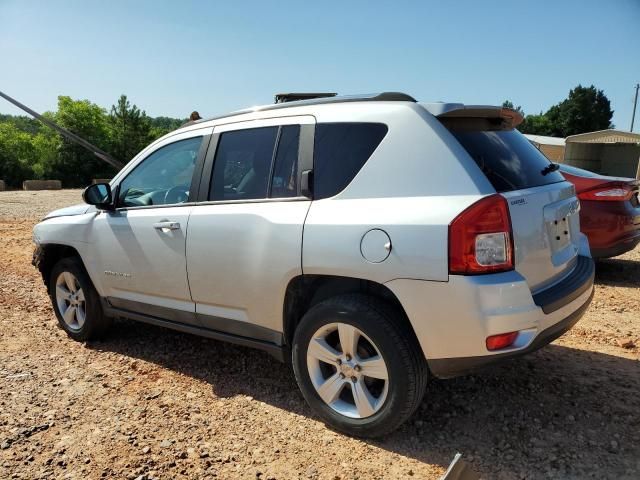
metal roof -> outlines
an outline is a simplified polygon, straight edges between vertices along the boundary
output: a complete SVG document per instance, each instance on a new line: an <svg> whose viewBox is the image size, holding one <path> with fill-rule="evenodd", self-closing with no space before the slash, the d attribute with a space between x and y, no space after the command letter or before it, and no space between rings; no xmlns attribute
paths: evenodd
<svg viewBox="0 0 640 480"><path fill-rule="evenodd" d="M597 131L574 135L565 138L567 143L629 143L633 144L640 143L640 134L624 131L612 129Z"/></svg>
<svg viewBox="0 0 640 480"><path fill-rule="evenodd" d="M565 146L565 139L563 138L547 136L527 134L523 135L529 140L534 143L541 145L560 146Z"/></svg>

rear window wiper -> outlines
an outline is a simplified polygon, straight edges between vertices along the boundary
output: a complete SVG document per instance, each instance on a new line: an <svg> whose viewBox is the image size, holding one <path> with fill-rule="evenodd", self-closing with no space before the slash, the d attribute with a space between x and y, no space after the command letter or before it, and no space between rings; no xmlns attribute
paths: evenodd
<svg viewBox="0 0 640 480"><path fill-rule="evenodd" d="M560 168L560 165L555 163L551 163L543 169L542 168L541 173L544 177L545 176L550 173L556 171Z"/></svg>

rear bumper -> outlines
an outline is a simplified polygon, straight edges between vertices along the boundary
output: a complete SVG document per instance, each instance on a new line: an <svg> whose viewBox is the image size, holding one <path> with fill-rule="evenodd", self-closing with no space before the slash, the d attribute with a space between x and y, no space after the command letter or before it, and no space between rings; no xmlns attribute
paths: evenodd
<svg viewBox="0 0 640 480"><path fill-rule="evenodd" d="M634 249L640 242L640 228L638 231L619 240L609 246L601 247L591 247L591 253L593 257L598 259L603 258L608 258L618 256Z"/></svg>
<svg viewBox="0 0 640 480"><path fill-rule="evenodd" d="M533 352L550 343L568 331L577 323L587 310L593 297L594 291L592 290L588 300L578 309L562 320L540 332L530 344L526 348L512 352L492 355L461 358L433 359L428 361L431 372L436 376L440 378L451 378L471 373L484 367L524 355Z"/></svg>
<svg viewBox="0 0 640 480"><path fill-rule="evenodd" d="M461 375L487 364L528 353L552 341L574 325L587 309L593 295L594 263L590 257L579 257L576 266L566 278L533 296L525 279L516 271L480 276L461 276L451 275L448 282L432 282L406 279L396 280L387 283L405 309L432 373L442 379ZM519 333L513 345L499 351L489 351L486 347L486 338L490 336L515 331Z"/></svg>
<svg viewBox="0 0 640 480"><path fill-rule="evenodd" d="M572 273L561 281L532 296L534 303L541 308L544 314L550 314L558 310L581 296L585 291L593 289L595 274L595 265L593 259L588 257L579 256L575 267Z"/></svg>
<svg viewBox="0 0 640 480"><path fill-rule="evenodd" d="M630 201L622 202L609 202L581 201L580 219L581 231L588 237L592 256L596 258L606 258L620 255L635 248L640 242L640 206L633 206Z"/></svg>

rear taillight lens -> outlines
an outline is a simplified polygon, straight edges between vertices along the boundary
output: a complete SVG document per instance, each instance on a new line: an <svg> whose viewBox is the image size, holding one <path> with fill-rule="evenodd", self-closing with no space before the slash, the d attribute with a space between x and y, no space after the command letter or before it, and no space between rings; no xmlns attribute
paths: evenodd
<svg viewBox="0 0 640 480"><path fill-rule="evenodd" d="M634 192L632 188L628 186L604 186L578 194L578 198L582 200L609 201L625 201L630 200Z"/></svg>
<svg viewBox="0 0 640 480"><path fill-rule="evenodd" d="M513 269L513 247L510 217L506 200L501 195L495 194L484 198L469 207L456 217L449 227L449 273L468 275L505 271Z"/></svg>
<svg viewBox="0 0 640 480"><path fill-rule="evenodd" d="M505 333L491 336L486 338L486 349L492 351L497 350L511 346L515 341L519 332L509 332Z"/></svg>

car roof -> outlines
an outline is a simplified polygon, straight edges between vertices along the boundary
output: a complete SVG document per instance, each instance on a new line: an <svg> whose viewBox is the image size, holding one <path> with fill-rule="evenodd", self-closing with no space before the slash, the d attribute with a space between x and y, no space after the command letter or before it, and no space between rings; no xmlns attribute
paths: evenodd
<svg viewBox="0 0 640 480"><path fill-rule="evenodd" d="M216 120L244 114L264 111L279 110L296 107L311 106L327 104L347 103L356 102L408 102L417 103L417 100L409 95L401 92L383 92L379 93L350 95L337 95L329 97L323 97L301 100L290 101L279 103L256 106L234 111L221 115L196 121L189 125L200 124Z"/></svg>
<svg viewBox="0 0 640 480"><path fill-rule="evenodd" d="M382 92L369 94L326 96L327 94L314 98L255 106L234 111L225 114L188 123L168 135L199 128L215 126L219 120L229 120L233 121L233 117L250 116L257 113L274 111L274 116L285 116L290 115L287 110L296 109L295 115L305 115L310 113L300 109L300 107L321 107L351 103L368 104L404 104L423 109L437 117L477 116L486 117L502 117L510 120L514 126L522 121L521 115L517 112L502 107L485 105L466 105L462 103L451 103L443 102L425 103L419 102L413 97L403 92ZM294 94L298 96L303 94Z"/></svg>

